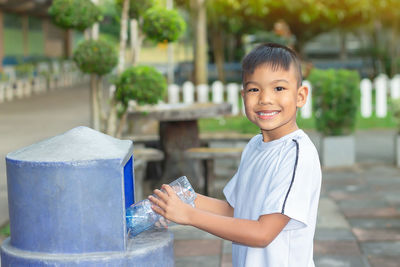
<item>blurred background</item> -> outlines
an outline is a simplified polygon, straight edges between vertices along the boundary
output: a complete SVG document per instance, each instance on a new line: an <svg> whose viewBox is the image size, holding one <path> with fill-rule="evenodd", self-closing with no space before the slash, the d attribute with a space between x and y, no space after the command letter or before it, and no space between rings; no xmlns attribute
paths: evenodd
<svg viewBox="0 0 400 267"><path fill-rule="evenodd" d="M148 193L165 168L161 163L167 153L160 145L159 119L137 118L131 115L142 106L151 106L166 113L160 106L167 105L172 109L180 105L194 105L199 114L201 109L196 104L212 103L216 106L228 103L233 109L217 116L197 115L195 137L205 148L222 147L231 149L230 160L216 154L206 159L215 161L213 172L215 178L208 194L222 198L221 190L235 171L239 161L237 150L260 131L245 118L241 96L241 61L244 55L261 42L274 42L290 46L300 55L305 83L311 92L306 106L298 111L298 123L310 136L322 156L325 136L352 136L351 152L334 145L331 154L346 161L332 167L323 159L323 184L314 251L316 266L400 266L400 173L400 0L121 0L0 0L0 155L2 159L10 152L83 124L116 137L134 140L135 147L151 152L135 163L135 175L142 178L144 194ZM193 229L174 227L176 266L231 266L230 243ZM0 240L9 235L6 174L5 163L3 159L0 163Z"/></svg>

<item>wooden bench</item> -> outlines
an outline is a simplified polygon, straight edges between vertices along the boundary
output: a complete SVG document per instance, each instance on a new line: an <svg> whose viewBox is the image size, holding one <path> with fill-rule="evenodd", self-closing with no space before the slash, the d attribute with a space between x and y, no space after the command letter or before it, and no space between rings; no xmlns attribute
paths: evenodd
<svg viewBox="0 0 400 267"><path fill-rule="evenodd" d="M225 159L229 158L236 159L240 158L244 147L223 147L218 148L202 147L195 147L189 149L185 151L185 155L190 158L200 160L203 162L204 170L205 183L204 190L204 195L209 195L213 189L215 176L214 165L214 159Z"/></svg>
<svg viewBox="0 0 400 267"><path fill-rule="evenodd" d="M133 150L135 178L135 197L137 201L142 200L143 198L143 182L145 177L147 164L149 162L160 161L164 159L164 153L160 150L152 148L137 148Z"/></svg>
<svg viewBox="0 0 400 267"><path fill-rule="evenodd" d="M134 159L138 159L143 160L147 162L152 161L160 161L164 159L164 153L160 150L153 148L138 148L133 150Z"/></svg>

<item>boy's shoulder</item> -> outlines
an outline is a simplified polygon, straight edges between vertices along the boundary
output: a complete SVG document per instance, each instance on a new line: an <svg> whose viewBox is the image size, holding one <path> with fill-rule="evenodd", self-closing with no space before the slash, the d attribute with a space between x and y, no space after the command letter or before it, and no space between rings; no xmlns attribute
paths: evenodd
<svg viewBox="0 0 400 267"><path fill-rule="evenodd" d="M277 140L276 140L266 143L263 142L263 137L261 133L256 135L249 140L248 145L254 145L258 146L263 143L264 143L264 145L275 143L283 143L284 141L288 142L292 141L296 141L299 143L308 147L308 146L312 148L313 147L315 148L314 144L309 137L302 129L299 129L287 135Z"/></svg>
<svg viewBox="0 0 400 267"><path fill-rule="evenodd" d="M307 134L303 130L299 129L277 140L265 143L263 140L262 134L258 134L251 138L246 147L245 150L254 151L258 151L254 153L266 153L270 154L271 150L276 150L278 154L276 155L283 159L296 155L297 151L303 155L309 156L313 158L318 157L318 152L314 144ZM284 157L279 156L279 153L281 156L283 152Z"/></svg>

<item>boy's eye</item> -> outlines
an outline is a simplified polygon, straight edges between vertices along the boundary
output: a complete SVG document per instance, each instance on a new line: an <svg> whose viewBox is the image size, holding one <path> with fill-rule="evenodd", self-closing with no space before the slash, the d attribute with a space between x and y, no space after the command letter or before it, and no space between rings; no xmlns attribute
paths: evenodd
<svg viewBox="0 0 400 267"><path fill-rule="evenodd" d="M246 90L249 92L255 92L259 91L258 88L250 88Z"/></svg>
<svg viewBox="0 0 400 267"><path fill-rule="evenodd" d="M286 88L282 87L279 86L274 88L276 89L274 90L278 91L282 91Z"/></svg>

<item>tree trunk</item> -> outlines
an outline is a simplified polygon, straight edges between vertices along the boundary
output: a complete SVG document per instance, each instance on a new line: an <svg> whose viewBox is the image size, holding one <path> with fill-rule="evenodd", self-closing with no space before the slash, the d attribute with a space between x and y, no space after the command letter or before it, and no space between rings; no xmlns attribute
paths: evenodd
<svg viewBox="0 0 400 267"><path fill-rule="evenodd" d="M64 33L64 52L65 58L70 59L72 58L73 54L72 44L73 42L72 37L73 39L72 30L70 29L66 29Z"/></svg>
<svg viewBox="0 0 400 267"><path fill-rule="evenodd" d="M235 46L234 43L234 38L233 34L228 34L227 38L228 42L227 43L227 52L228 62L235 62L234 55Z"/></svg>
<svg viewBox="0 0 400 267"><path fill-rule="evenodd" d="M390 42L390 49L389 49L391 56L391 77L392 77L397 74L398 70L398 62L397 64L398 56L398 41L397 43L398 24L399 23L395 22L392 29L391 28L392 34Z"/></svg>
<svg viewBox="0 0 400 267"><path fill-rule="evenodd" d="M221 82L225 83L225 74L224 65L225 61L224 54L224 44L223 37L224 37L222 32L218 30L213 30L212 33L212 40L214 56L214 60L216 65L218 74L218 78Z"/></svg>
<svg viewBox="0 0 400 267"><path fill-rule="evenodd" d="M127 38L128 22L129 0L124 0L123 5L121 17L121 22L120 39L119 50L119 54L118 69L117 67L118 74L121 74L123 71L125 63L125 53Z"/></svg>
<svg viewBox="0 0 400 267"><path fill-rule="evenodd" d="M123 114L118 124L118 125L116 133L116 138L121 138L123 131L125 125L127 120L128 111L126 110Z"/></svg>
<svg viewBox="0 0 400 267"><path fill-rule="evenodd" d="M132 58L132 65L135 66L139 59L139 53L140 49L139 42L139 34L138 21L135 19L131 19L130 22L130 42Z"/></svg>
<svg viewBox="0 0 400 267"><path fill-rule="evenodd" d="M93 24L91 28L91 36L92 40L98 40L99 36L99 23L97 22ZM92 2L96 5L98 5L98 0L92 0Z"/></svg>
<svg viewBox="0 0 400 267"><path fill-rule="evenodd" d="M347 34L344 30L340 30L339 32L340 40L340 58L343 62L344 61L348 59L347 47L346 44L347 38Z"/></svg>
<svg viewBox="0 0 400 267"><path fill-rule="evenodd" d="M99 113L99 117L100 131L104 132L106 129L105 130L106 122L106 114L104 108L104 104L105 98L104 100L103 83L103 77L101 76L96 76L98 77L97 82L97 97Z"/></svg>
<svg viewBox="0 0 400 267"><path fill-rule="evenodd" d="M98 78L96 74L91 74L90 77L90 95L91 117L91 125L94 130L100 131L100 116L99 101L97 83Z"/></svg>
<svg viewBox="0 0 400 267"><path fill-rule="evenodd" d="M168 61L167 74L167 78L168 84L170 84L174 83L174 45L172 42L168 42L167 55ZM166 3L166 8L169 10L173 9L173 0L167 0Z"/></svg>
<svg viewBox="0 0 400 267"><path fill-rule="evenodd" d="M197 11L196 19L195 32L195 53L194 58L195 68L195 74L194 81L196 85L201 84L208 84L207 65L207 34L206 15L206 11L205 0L192 0L192 10Z"/></svg>
<svg viewBox="0 0 400 267"><path fill-rule="evenodd" d="M117 70L117 74L119 75L123 72L124 66L124 62L126 44L127 38L128 22L129 0L124 0L123 5L121 19L120 41L119 48L119 58ZM110 102L110 109L107 122L107 134L115 136L117 129L117 120L118 122L117 113L117 101L115 98L115 91Z"/></svg>

